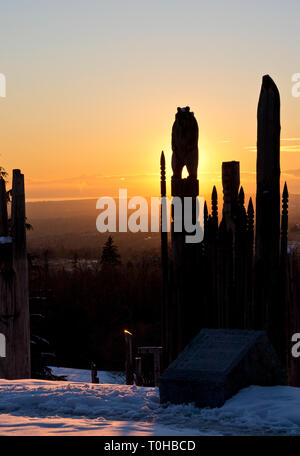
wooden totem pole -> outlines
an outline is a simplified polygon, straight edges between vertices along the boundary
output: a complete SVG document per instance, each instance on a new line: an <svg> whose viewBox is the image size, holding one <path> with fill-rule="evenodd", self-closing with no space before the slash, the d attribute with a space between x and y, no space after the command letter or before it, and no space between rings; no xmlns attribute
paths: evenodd
<svg viewBox="0 0 300 456"><path fill-rule="evenodd" d="M170 313L172 321L169 325L170 338L172 338L171 349L171 359L176 358L178 354L198 331L201 327L197 313L200 307L195 301L197 283L197 258L200 248L200 244L187 242L187 236L194 236L191 232L187 233L186 224L188 218L195 225L199 209L198 205L199 183L197 179L198 157L198 124L189 107L184 108L178 108L172 130L172 166L173 174L171 182L172 202L172 211L171 234L172 238L171 259L171 288L172 292ZM182 171L185 165L189 174L187 178L182 179Z"/></svg>
<svg viewBox="0 0 300 456"><path fill-rule="evenodd" d="M4 180L0 178L0 333L4 336L6 348L4 357L0 357L0 378L15 379L30 378L31 374L30 359L30 343L28 287L28 276L26 243L24 175L18 170L13 170L11 219L8 218L7 203L7 194Z"/></svg>
<svg viewBox="0 0 300 456"><path fill-rule="evenodd" d="M271 77L267 75L263 77L257 113L257 179L255 257L256 269L255 302L256 307L255 312L257 318L256 327L266 329L273 343L272 332L276 339L276 325L274 321L274 311L278 305L277 301L279 296L278 290L280 246L280 133L281 129L280 122L280 97L278 89Z"/></svg>

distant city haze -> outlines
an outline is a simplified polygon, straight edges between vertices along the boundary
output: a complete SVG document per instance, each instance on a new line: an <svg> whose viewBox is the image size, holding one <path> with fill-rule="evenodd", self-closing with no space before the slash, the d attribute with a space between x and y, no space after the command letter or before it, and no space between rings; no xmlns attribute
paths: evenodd
<svg viewBox="0 0 300 456"><path fill-rule="evenodd" d="M33 254L41 255L45 250L49 250L52 258L72 258L75 252L82 258L95 259L100 257L102 247L110 233L99 233L96 228L96 219L100 211L96 210L96 198L75 201L29 202L27 206L27 217L34 229L27 233L29 251ZM114 241L118 246L123 260L132 259L143 252L151 255L160 253L160 233L152 233L147 233L112 233ZM298 244L300 240L300 195L291 195L289 207L289 223L290 227L289 240ZM222 213L222 196L219 200L219 213ZM205 199L209 202L209 195L204 195ZM246 195L247 201L250 195ZM299 225L296 231L296 224Z"/></svg>
<svg viewBox="0 0 300 456"><path fill-rule="evenodd" d="M171 152L171 129L177 106L190 106L199 123L199 168L200 194L209 194L214 184L221 190L221 161L240 160L241 181L247 194L254 193L256 161L256 112L262 75L270 74L278 86L281 96L282 151L281 156L282 184L287 180L290 194L300 193L300 98L292 97L292 76L300 72L299 51L299 29L300 3L296 0L255 0L246 3L239 0L215 1L183 0L113 0L109 2L100 0L54 0L46 2L18 0L1 5L0 26L0 72L6 76L6 98L0 98L1 148L0 164L11 173L12 168L20 168L25 175L27 199L68 199L107 196L117 196L119 187L127 188L129 195L159 196L159 160L161 150L165 150L169 183Z"/></svg>

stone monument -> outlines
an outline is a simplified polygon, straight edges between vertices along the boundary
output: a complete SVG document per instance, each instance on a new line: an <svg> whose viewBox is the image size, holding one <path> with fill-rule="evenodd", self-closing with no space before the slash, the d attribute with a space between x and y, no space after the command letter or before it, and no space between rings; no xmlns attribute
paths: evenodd
<svg viewBox="0 0 300 456"><path fill-rule="evenodd" d="M286 384L286 375L275 352L264 331L212 329L202 329L198 334L171 365L166 369L160 379L160 403L172 403L177 404L194 402L198 407L221 407L224 402L235 394L241 389L250 385L257 385L266 386Z"/></svg>

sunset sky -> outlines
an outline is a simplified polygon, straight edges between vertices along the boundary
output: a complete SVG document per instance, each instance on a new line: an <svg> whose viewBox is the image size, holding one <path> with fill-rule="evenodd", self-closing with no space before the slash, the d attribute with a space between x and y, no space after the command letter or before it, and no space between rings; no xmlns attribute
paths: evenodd
<svg viewBox="0 0 300 456"><path fill-rule="evenodd" d="M206 194L216 183L220 189L221 161L240 160L241 179L247 193L255 190L256 142L256 111L262 75L270 74L280 89L282 106L282 148L281 159L282 179L287 180L290 192L300 194L300 98L292 98L292 74L300 73L299 42L300 0L253 0L248 2L239 0L108 0L14 0L0 5L0 73L5 74L7 82L7 98L0 98L0 164L10 171L19 167L25 175L28 199L84 198L118 194L118 188L127 188L130 195L159 195L159 159L161 150L165 151L168 163L171 157L171 130L177 106L190 106L199 123L199 168L200 194Z"/></svg>

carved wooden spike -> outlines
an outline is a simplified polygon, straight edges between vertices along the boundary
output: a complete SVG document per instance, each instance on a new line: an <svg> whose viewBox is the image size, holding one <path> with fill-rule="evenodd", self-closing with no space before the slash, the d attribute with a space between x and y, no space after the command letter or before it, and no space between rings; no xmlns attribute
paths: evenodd
<svg viewBox="0 0 300 456"><path fill-rule="evenodd" d="M208 233L208 221L209 217L208 214L208 210L206 200L204 203L203 215L204 223L204 235L205 239L207 239Z"/></svg>
<svg viewBox="0 0 300 456"><path fill-rule="evenodd" d="M281 252L282 256L287 254L288 232L288 200L289 196L286 181L285 183L282 196L282 208L281 229Z"/></svg>
<svg viewBox="0 0 300 456"><path fill-rule="evenodd" d="M163 151L162 151L160 160L161 176L161 195L162 197L166 196L166 173L165 168L166 170L165 160L165 156Z"/></svg>
<svg viewBox="0 0 300 456"><path fill-rule="evenodd" d="M282 197L286 200L288 200L289 196L287 185L286 181L285 183L283 191L283 193Z"/></svg>
<svg viewBox="0 0 300 456"><path fill-rule="evenodd" d="M249 231L253 232L254 228L254 210L252 200L252 198L250 197L248 205L247 216L248 214L248 231Z"/></svg>
<svg viewBox="0 0 300 456"><path fill-rule="evenodd" d="M213 223L217 229L218 225L218 197L216 188L214 185L212 193L212 215Z"/></svg>
<svg viewBox="0 0 300 456"><path fill-rule="evenodd" d="M244 206L245 198L243 187L241 185L238 197L238 208L237 225L237 230L241 233L245 232L246 231L247 219L247 214ZM237 253L239 254L238 255L242 253L241 251Z"/></svg>
<svg viewBox="0 0 300 456"><path fill-rule="evenodd" d="M241 206L244 206L245 197L243 187L242 185L239 192L239 202Z"/></svg>
<svg viewBox="0 0 300 456"><path fill-rule="evenodd" d="M2 178L0 178L0 236L4 236L4 237L8 235L8 224L7 205L7 198L5 180Z"/></svg>
<svg viewBox="0 0 300 456"><path fill-rule="evenodd" d="M252 264L253 251L254 231L254 210L251 196L248 203L247 216L247 230L248 250L248 255L250 259L251 257L251 262Z"/></svg>

